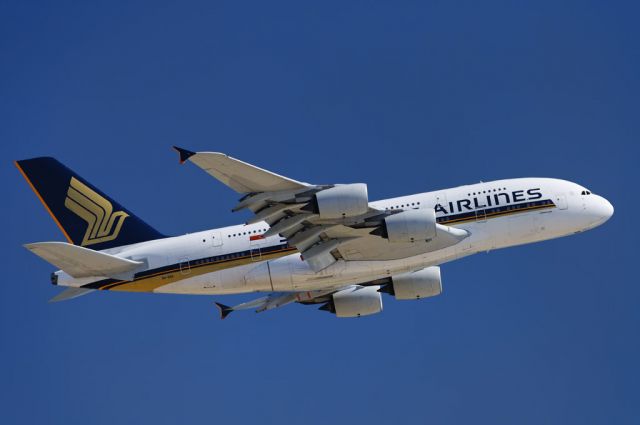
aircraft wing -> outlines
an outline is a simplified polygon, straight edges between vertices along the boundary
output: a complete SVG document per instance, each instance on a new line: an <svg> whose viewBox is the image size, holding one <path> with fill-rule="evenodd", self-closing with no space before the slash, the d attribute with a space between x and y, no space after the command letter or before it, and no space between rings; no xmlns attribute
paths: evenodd
<svg viewBox="0 0 640 425"><path fill-rule="evenodd" d="M239 193L248 193L303 189L309 185L271 172L228 156L222 153L212 152L204 152L196 153L181 148L175 147L173 148L179 152L181 164L188 160L192 162L209 174L234 190Z"/></svg>
<svg viewBox="0 0 640 425"><path fill-rule="evenodd" d="M323 291L291 292L281 292L271 293L264 297L236 305L232 307L216 302L215 304L220 313L221 319L225 319L231 312L241 310L254 309L257 313L262 312L283 306L295 302L306 304L313 304L328 303L331 299L331 295L338 290L325 290Z"/></svg>
<svg viewBox="0 0 640 425"><path fill-rule="evenodd" d="M420 254L452 245L467 237L468 233L463 230L436 224L437 237L432 240L412 241L405 243L393 243L392 250L382 228L386 218L404 210L382 210L371 207L368 200L367 185L362 183L348 184L308 184L282 176L217 152L194 152L175 147L179 154L181 163L190 161L243 196L232 211L248 209L255 214L246 224L266 221L270 226L264 237L280 234L301 252L303 258L315 272L322 270L338 260L391 260Z"/></svg>

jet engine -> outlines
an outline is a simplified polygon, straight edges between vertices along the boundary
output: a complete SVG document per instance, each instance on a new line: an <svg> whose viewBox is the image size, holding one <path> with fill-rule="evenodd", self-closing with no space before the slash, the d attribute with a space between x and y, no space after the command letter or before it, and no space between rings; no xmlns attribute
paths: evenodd
<svg viewBox="0 0 640 425"><path fill-rule="evenodd" d="M334 293L331 300L319 308L334 313L338 317L342 318L349 317L357 317L375 314L381 312L383 308L381 295L378 291L381 286L356 286Z"/></svg>
<svg viewBox="0 0 640 425"><path fill-rule="evenodd" d="M441 294L442 290L440 267L433 266L414 272L398 275L391 278L392 282L381 289L380 291L394 295L396 299L401 300L417 299L431 297Z"/></svg>
<svg viewBox="0 0 640 425"><path fill-rule="evenodd" d="M423 241L433 239L436 235L436 215L434 209L430 208L428 209L414 209L403 211L399 213L391 215L385 218L381 231L381 236L387 238L391 243L413 242L419 239Z"/></svg>
<svg viewBox="0 0 640 425"><path fill-rule="evenodd" d="M304 207L303 210L309 210L315 213L319 214L320 219L341 219L347 217L353 217L365 214L368 210L368 198L367 185L362 183L339 185L316 193L308 207Z"/></svg>

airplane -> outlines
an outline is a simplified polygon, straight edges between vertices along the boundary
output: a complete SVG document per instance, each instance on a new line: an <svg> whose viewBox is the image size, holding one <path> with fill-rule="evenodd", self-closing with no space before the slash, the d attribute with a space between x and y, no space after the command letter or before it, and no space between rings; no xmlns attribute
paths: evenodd
<svg viewBox="0 0 640 425"><path fill-rule="evenodd" d="M175 146L181 164L189 161L242 196L231 211L250 210L253 214L247 223L177 236L162 234L55 159L44 157L15 161L15 164L68 241L29 243L23 246L60 270L51 273L51 284L67 288L49 301L55 302L75 298L97 290L208 295L267 293L260 298L231 307L215 302L222 319L237 310L253 309L260 312L295 303L314 305L341 318L366 316L381 312L383 292L403 301L434 297L442 293L441 264L481 252L577 234L603 224L613 215L614 207L604 198L573 182L550 178L519 178L491 181L370 202L366 183L310 184L285 177L218 152L194 152Z"/></svg>

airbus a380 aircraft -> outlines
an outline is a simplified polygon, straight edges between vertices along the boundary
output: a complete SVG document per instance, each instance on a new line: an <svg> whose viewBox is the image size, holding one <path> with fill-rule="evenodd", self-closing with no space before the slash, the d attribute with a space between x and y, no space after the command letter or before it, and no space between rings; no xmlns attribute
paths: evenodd
<svg viewBox="0 0 640 425"><path fill-rule="evenodd" d="M369 201L366 184L309 184L278 175L220 153L193 152L176 147L182 164L188 160L243 196L233 210L249 209L255 215L245 224L171 237L163 235L53 158L45 157L16 161L16 165L69 242L45 242L26 244L26 248L61 270L51 273L51 283L68 288L51 300L58 301L73 298L97 290L209 295L263 292L267 296L232 307L216 303L223 319L232 311L243 309L267 310L291 303L316 304L339 317L357 317L382 312L381 293L388 293L403 301L440 295L442 289L439 265L474 253L566 236L593 228L607 221L613 215L613 207L607 200L572 182L548 178L521 178L493 181L377 201Z"/></svg>

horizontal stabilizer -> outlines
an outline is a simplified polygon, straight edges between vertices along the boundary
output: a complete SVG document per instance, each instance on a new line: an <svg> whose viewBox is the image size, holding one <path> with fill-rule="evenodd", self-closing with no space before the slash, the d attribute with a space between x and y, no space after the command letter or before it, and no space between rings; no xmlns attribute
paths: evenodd
<svg viewBox="0 0 640 425"><path fill-rule="evenodd" d="M174 147L180 156L180 162L191 161L206 172L232 189L239 193L249 193L266 192L301 189L308 187L307 184L288 178L228 156L222 153L212 152L192 152L182 148Z"/></svg>
<svg viewBox="0 0 640 425"><path fill-rule="evenodd" d="M135 272L143 268L145 263L122 258L101 252L63 242L41 242L23 245L32 252L65 272L74 278L78 278L94 276L104 276L119 279L128 280L132 280Z"/></svg>
<svg viewBox="0 0 640 425"><path fill-rule="evenodd" d="M83 288L75 287L69 287L58 294L54 297L49 300L50 303L53 303L73 299L87 294L94 291L94 289Z"/></svg>

